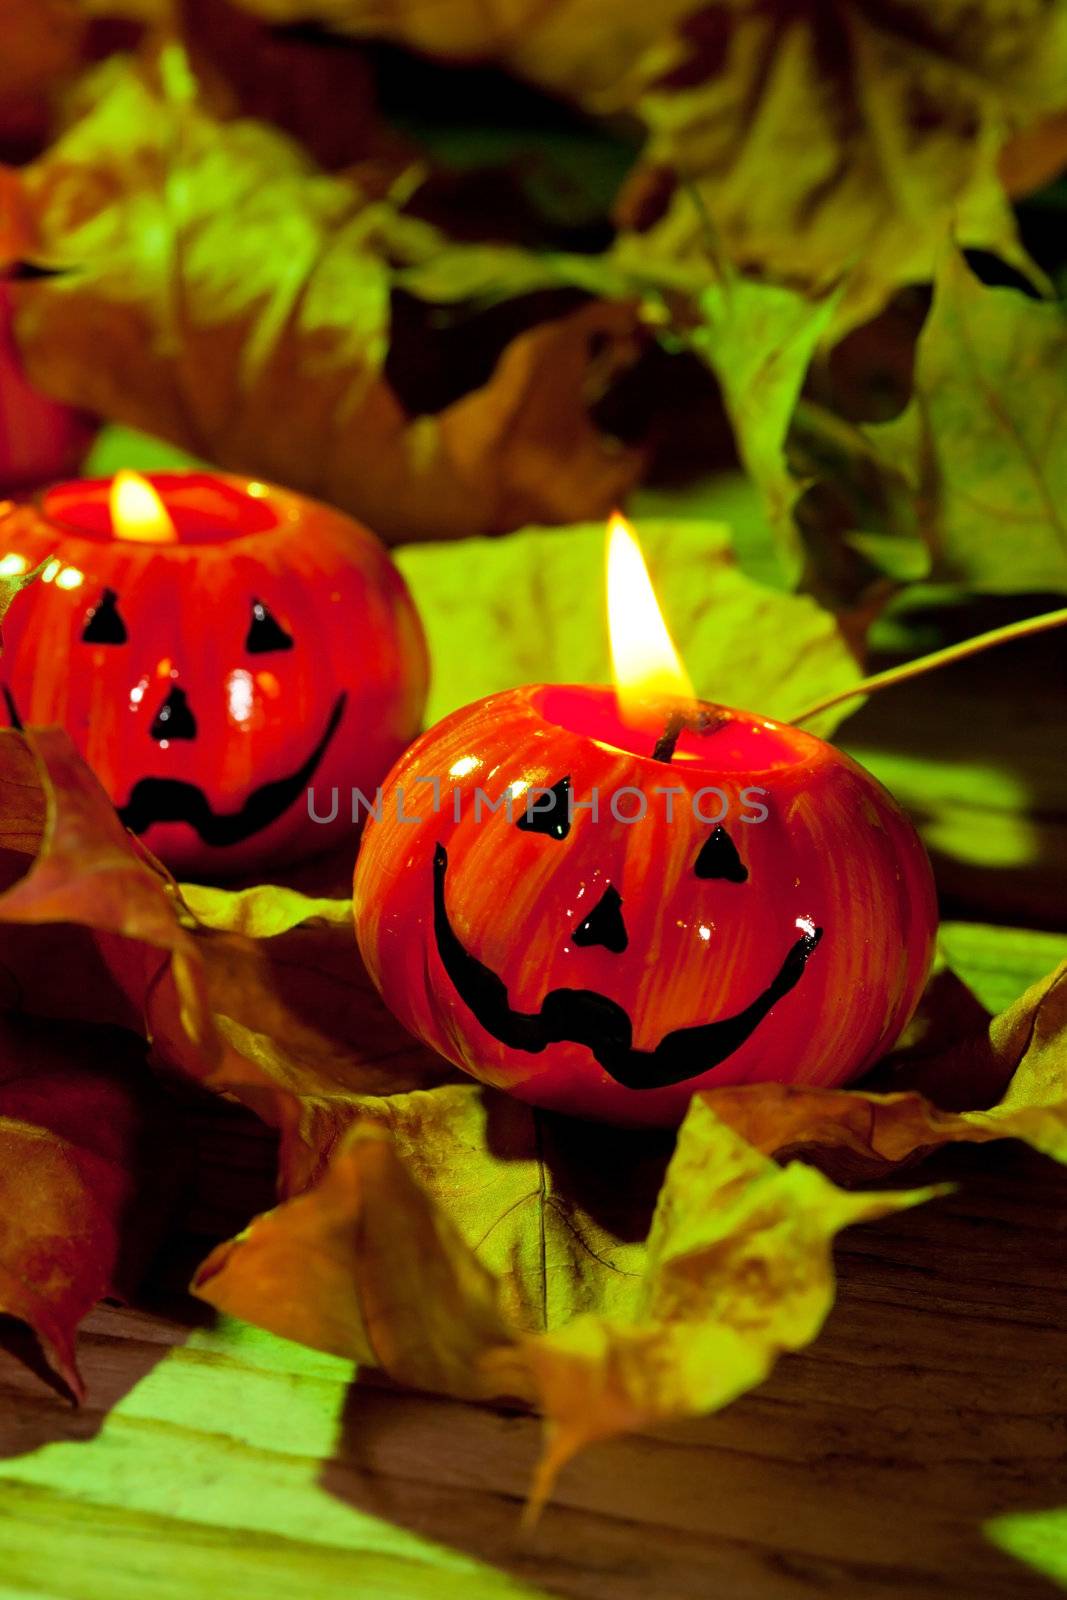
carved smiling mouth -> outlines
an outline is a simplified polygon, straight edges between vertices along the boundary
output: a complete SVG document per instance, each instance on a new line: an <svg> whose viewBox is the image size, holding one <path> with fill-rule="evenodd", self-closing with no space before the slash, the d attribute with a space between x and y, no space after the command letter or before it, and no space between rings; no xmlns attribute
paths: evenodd
<svg viewBox="0 0 1067 1600"><path fill-rule="evenodd" d="M297 799L310 782L342 719L347 697L345 692L339 694L319 741L301 767L286 777L261 785L251 792L238 812L216 813L200 787L180 780L153 778L138 779L126 804L118 810L124 826L140 836L153 824L183 822L192 827L206 845L221 848L240 844L278 819Z"/></svg>
<svg viewBox="0 0 1067 1600"><path fill-rule="evenodd" d="M445 901L447 850L438 842L434 854L434 933L439 956L459 995L481 1026L508 1047L538 1054L551 1044L567 1041L587 1046L604 1071L625 1087L636 1090L666 1087L702 1075L722 1062L746 1042L776 1002L796 987L823 933L821 927L805 934L792 945L774 979L750 1005L734 1016L669 1032L651 1052L632 1047L632 1024L624 1009L609 998L591 990L554 989L546 995L537 1014L517 1012L510 1005L506 986L499 977L467 951L451 925Z"/></svg>

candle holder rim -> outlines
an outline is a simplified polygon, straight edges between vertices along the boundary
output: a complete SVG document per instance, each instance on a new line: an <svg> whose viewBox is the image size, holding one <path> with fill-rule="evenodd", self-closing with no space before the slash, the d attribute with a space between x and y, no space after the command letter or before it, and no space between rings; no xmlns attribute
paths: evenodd
<svg viewBox="0 0 1067 1600"><path fill-rule="evenodd" d="M808 730L767 714L704 699L665 695L653 697L667 711L673 706L695 706L716 713L725 713L731 722L742 724L755 723L769 726L766 730L800 745L793 760L746 769L751 777L804 765L806 760L824 760L828 751L840 756L841 752ZM511 695L522 695L532 714L548 725L565 729L565 725L547 713L543 701L547 695L575 692L594 695L603 702L617 701L617 690L613 684L537 683L516 686L484 698L489 699ZM664 762L653 755L655 732L650 735L648 752L633 750L594 733L566 729L603 748L645 764L653 771L698 772L704 764L691 758L673 762ZM709 761L706 770L715 771L714 764Z"/></svg>

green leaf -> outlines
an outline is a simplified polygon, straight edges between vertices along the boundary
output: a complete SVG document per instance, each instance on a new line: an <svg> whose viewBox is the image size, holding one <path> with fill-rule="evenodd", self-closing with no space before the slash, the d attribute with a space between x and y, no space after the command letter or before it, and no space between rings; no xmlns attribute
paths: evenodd
<svg viewBox="0 0 1067 1600"><path fill-rule="evenodd" d="M95 437L82 463L82 471L85 476L111 476L123 468L147 472L203 469L208 464L203 459L149 434L117 424L103 426Z"/></svg>
<svg viewBox="0 0 1067 1600"><path fill-rule="evenodd" d="M786 438L812 356L836 312L838 294L812 301L789 289L745 279L727 267L719 282L705 290L698 301L704 324L693 340L716 374L733 425L741 460L763 494L767 519L777 535L786 576L795 583L802 573L804 553L793 518L793 507L804 486L792 474L785 456Z"/></svg>
<svg viewBox="0 0 1067 1600"><path fill-rule="evenodd" d="M38 579L48 563L45 561L32 571L21 575L0 574L0 622L2 620L21 591ZM2 534L2 525L6 507L0 503L0 534ZM12 503L8 502L7 507Z"/></svg>
<svg viewBox="0 0 1067 1600"><path fill-rule="evenodd" d="M1067 371L1067 318L1061 305L1039 302L1014 289L985 287L955 251L944 253L937 273L933 308L920 336L915 375L915 398L900 419L867 430L876 449L907 475L916 497L921 532L931 551L935 577L982 590L1004 593L1067 589L1067 411L1063 400Z"/></svg>
<svg viewBox="0 0 1067 1600"><path fill-rule="evenodd" d="M562 530L529 529L504 541L472 540L446 546L410 546L398 551L398 561L411 588L427 631L433 665L428 721L498 689L529 682L609 682L604 565L604 528L595 524ZM659 599L698 693L712 700L783 718L823 694L859 681L860 670L835 620L808 597L785 594L752 581L737 567L728 529L720 523L642 520L637 528ZM849 707L822 718L813 731L825 733Z"/></svg>
<svg viewBox="0 0 1067 1600"><path fill-rule="evenodd" d="M984 1006L991 1012L1005 1011L1021 992L1029 988L1062 959L1067 942L1064 935L1032 929L997 926L961 921L951 921L943 924L939 934L939 947L949 967L962 978Z"/></svg>

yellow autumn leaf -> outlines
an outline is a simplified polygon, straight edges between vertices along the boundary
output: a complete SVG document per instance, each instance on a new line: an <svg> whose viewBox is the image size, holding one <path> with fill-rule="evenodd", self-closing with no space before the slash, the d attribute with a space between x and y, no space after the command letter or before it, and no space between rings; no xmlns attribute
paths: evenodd
<svg viewBox="0 0 1067 1600"><path fill-rule="evenodd" d="M451 245L438 230L346 177L326 176L286 135L253 120L216 121L204 107L186 55L173 43L162 50L158 74L119 58L105 64L82 90L88 109L53 146L20 173L4 209L13 217L7 247L33 239L32 259L50 271L12 284L16 337L28 374L46 393L158 436L226 467L281 481L342 505L388 539L498 533L530 521L606 515L638 478L644 453L601 434L588 409L637 358L645 342L635 305L627 299L593 300L529 328L506 344L485 382L433 414L410 415L386 374L394 290L415 294L431 280L434 300L517 296L548 287L587 290L605 276L580 257L535 256L515 248Z"/></svg>
<svg viewBox="0 0 1067 1600"><path fill-rule="evenodd" d="M1058 1161L1067 1163L1067 960L1031 986L1018 1000L990 1020L985 1030L964 1037L908 1074L921 1086L884 1094L858 1089L835 1091L788 1085L765 1085L757 1095L744 1088L714 1090L703 1095L709 1109L757 1148L769 1154L802 1151L851 1176L876 1177L950 1142L984 1143L1012 1136ZM944 1110L921 1090L927 1085L946 1099L964 1093L969 1084L975 1097L997 1083L996 1103L975 1109Z"/></svg>
<svg viewBox="0 0 1067 1600"><path fill-rule="evenodd" d="M534 1510L544 1500L562 1463L585 1443L631 1428L717 1409L764 1379L780 1353L814 1339L833 1301L831 1240L842 1227L926 1200L935 1190L847 1195L811 1167L777 1167L697 1103L680 1132L645 1244L634 1242L625 1274L606 1252L602 1227L574 1201L592 1172L597 1187L643 1238L647 1194L632 1192L615 1135L542 1113L470 1084L398 1097L377 1107L348 1134L318 1187L257 1219L236 1239L217 1248L195 1275L193 1291L218 1309L320 1348L378 1365L400 1381L472 1398L518 1398L535 1404L548 1419L547 1447L531 1493ZM527 1124L525 1155L494 1135L496 1124ZM564 1189L557 1166L561 1138L583 1162L570 1164ZM503 1253L492 1235L501 1232L523 1246ZM574 1312L583 1297L596 1308Z"/></svg>
<svg viewBox="0 0 1067 1600"><path fill-rule="evenodd" d="M918 341L913 401L899 419L866 429L868 440L887 465L904 473L914 495L918 528L928 548L935 577L973 589L1024 593L1067 589L1067 421L1063 400L1067 358L1067 317L1061 304L1038 301L1015 289L982 285L957 250L945 250L938 265L933 306Z"/></svg>
<svg viewBox="0 0 1067 1600"><path fill-rule="evenodd" d="M370 1125L358 1124L346 1138L316 1189L253 1221L240 1237L217 1248L197 1270L195 1292L221 1309L236 1311L284 1336L364 1364L376 1365L414 1387L442 1390L472 1399L489 1397L493 1390L480 1371L485 1353L509 1342L494 1276L464 1244L454 1224L430 1202L398 1158L388 1137Z"/></svg>
<svg viewBox="0 0 1067 1600"><path fill-rule="evenodd" d="M950 221L967 244L996 249L1025 266L998 171L1016 186L1043 181L1067 156L1067 12L1053 0L1004 7L998 0L916 0L881 10L855 0L833 7L774 0L671 0L656 7L625 2L607 10L596 0L488 0L374 0L241 0L245 7L274 22L316 19L353 35L381 37L448 60L489 59L596 114L637 113L648 138L619 206L621 218L646 235L649 253L669 261L698 256L710 231L729 259L744 270L818 288L853 272L848 313L854 321L878 309L893 286L926 277Z"/></svg>
<svg viewBox="0 0 1067 1600"><path fill-rule="evenodd" d="M718 1410L764 1380L781 1353L802 1348L816 1338L834 1301L832 1241L841 1228L915 1205L944 1191L930 1189L847 1194L814 1168L796 1163L778 1167L718 1120L705 1101L697 1097L683 1123L649 1234L639 1303L632 1317L617 1319L591 1313L524 1345L548 1424L546 1448L531 1492L534 1508L544 1501L561 1466L583 1445L615 1433Z"/></svg>

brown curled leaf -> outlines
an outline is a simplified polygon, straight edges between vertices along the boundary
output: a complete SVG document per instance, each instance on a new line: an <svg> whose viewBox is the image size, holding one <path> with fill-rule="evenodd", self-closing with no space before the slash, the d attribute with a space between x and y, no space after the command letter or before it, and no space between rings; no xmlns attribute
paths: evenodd
<svg viewBox="0 0 1067 1600"><path fill-rule="evenodd" d="M73 1350L78 1324L96 1301L123 1288L132 1256L143 1256L163 1218L165 1156L151 1132L159 1096L144 1065L144 1045L133 1036L118 1030L6 1016L0 1019L0 1341L23 1353L23 1342L11 1335L19 1324L31 1332L51 1373L79 1401L84 1393Z"/></svg>
<svg viewBox="0 0 1067 1600"><path fill-rule="evenodd" d="M0 865L7 861L11 887L0 898L0 978L7 1001L32 1014L123 1025L144 1034L162 1066L242 1101L283 1134L281 1182L286 1193L304 1186L320 1171L341 1130L351 1121L354 1096L410 1088L452 1077L452 1069L405 1033L383 1006L359 959L348 902L315 900L274 886L238 892L189 887L183 892L122 826L102 789L60 729L0 735L0 812L11 834L0 833Z"/></svg>

